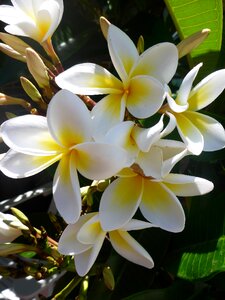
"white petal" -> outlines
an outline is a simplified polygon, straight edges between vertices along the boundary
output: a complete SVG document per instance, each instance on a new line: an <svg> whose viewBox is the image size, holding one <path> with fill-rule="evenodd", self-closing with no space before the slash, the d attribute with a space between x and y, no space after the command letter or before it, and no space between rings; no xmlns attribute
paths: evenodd
<svg viewBox="0 0 225 300"><path fill-rule="evenodd" d="M194 112L186 112L186 116L188 116L192 123L198 128L202 135L204 140L204 146L203 151L215 151L221 149L225 147L225 131L223 127L218 121L211 117L200 113Z"/></svg>
<svg viewBox="0 0 225 300"><path fill-rule="evenodd" d="M157 112L161 106L163 102L165 94L164 88L160 82L152 77L148 76L143 76L139 75L132 78L129 83L129 93L127 97L127 109L134 117L139 118L146 118L151 116Z"/></svg>
<svg viewBox="0 0 225 300"><path fill-rule="evenodd" d="M85 105L80 98L70 92L66 90L61 90L53 97L48 107L47 116L47 120L50 132L55 139L59 143L64 146L69 148L74 145L87 141L91 140L92 132L91 118L90 113Z"/></svg>
<svg viewBox="0 0 225 300"><path fill-rule="evenodd" d="M134 176L136 177L119 178L114 181L107 187L102 196L99 209L99 214L100 220L103 230L108 231L114 230L122 227L132 218L136 211L138 207L141 200L142 192L142 179L138 176Z"/></svg>
<svg viewBox="0 0 225 300"><path fill-rule="evenodd" d="M188 109L188 103L187 103L183 105L178 104L168 93L167 95L167 101L169 106L172 111L179 113L183 112Z"/></svg>
<svg viewBox="0 0 225 300"><path fill-rule="evenodd" d="M180 174L175 174L169 173L164 179L164 184L178 196L185 196L185 197L189 196L193 196L202 195L212 191L213 187L213 183L205 179L198 177Z"/></svg>
<svg viewBox="0 0 225 300"><path fill-rule="evenodd" d="M148 49L142 53L135 67L132 72L132 76L141 75L149 75L156 78L163 83L167 83L171 80L174 75L177 68L178 62L178 52L176 47L174 44L165 42L167 43L160 43Z"/></svg>
<svg viewBox="0 0 225 300"><path fill-rule="evenodd" d="M120 147L113 145L101 143L97 143L91 142L93 143L86 143L80 144L75 147L77 160L77 168L80 173L85 177L89 179L96 180L105 179L109 178L113 176L129 164L129 159L126 151Z"/></svg>
<svg viewBox="0 0 225 300"><path fill-rule="evenodd" d="M168 112L165 114L167 114L169 118L169 122L168 123L164 129L160 134L161 139L162 138L168 135L175 129L176 125L176 119L173 114L172 114Z"/></svg>
<svg viewBox="0 0 225 300"><path fill-rule="evenodd" d="M140 166L143 171L145 176L150 176L154 178L161 178L162 166L163 161L163 157L161 149L153 146L148 152L140 152L135 162Z"/></svg>
<svg viewBox="0 0 225 300"><path fill-rule="evenodd" d="M81 243L86 244L95 244L98 238L103 232L99 220L99 215L97 214L95 214L92 218L87 221L80 229L77 235L77 238ZM106 232L105 233L106 235Z"/></svg>
<svg viewBox="0 0 225 300"><path fill-rule="evenodd" d="M192 110L196 111L201 109L207 106L215 100L223 91L225 87L225 83L224 79L225 75L225 69L222 69L211 74L202 80L199 84L194 87L189 96L188 103L189 101L189 109Z"/></svg>
<svg viewBox="0 0 225 300"><path fill-rule="evenodd" d="M62 254L67 255L71 255L78 254L85 251L91 247L93 245L87 245L80 243L77 239L77 234L82 226L90 219L96 214L94 213L89 213L91 214L84 215L80 217L78 221L74 224L70 224L66 227L61 236L58 243L58 251Z"/></svg>
<svg viewBox="0 0 225 300"><path fill-rule="evenodd" d="M0 170L7 176L13 178L22 178L32 176L42 171L57 161L61 158L61 155L45 156L36 156L28 155L10 150L9 150L0 161Z"/></svg>
<svg viewBox="0 0 225 300"><path fill-rule="evenodd" d="M160 137L160 132L162 131L163 127L163 118L164 116L162 115L158 123L153 126L149 128L143 128L136 126L135 125L134 129L132 133L132 136L138 146L140 150L144 152L148 152L153 143L155 143Z"/></svg>
<svg viewBox="0 0 225 300"><path fill-rule="evenodd" d="M92 117L93 119L94 137L96 140L100 140L106 135L107 131L119 123L123 121L125 113L125 101L126 100L122 99L121 95L108 95L99 101L94 107L91 112Z"/></svg>
<svg viewBox="0 0 225 300"><path fill-rule="evenodd" d="M85 276L89 271L93 265L95 261L96 260L105 238L105 234L103 231L98 237L97 241L96 242L93 246L93 247L84 252L81 253L75 256L74 261L75 259L75 267L77 272L79 276Z"/></svg>
<svg viewBox="0 0 225 300"><path fill-rule="evenodd" d="M187 104L189 96L192 86L192 85L197 75L200 68L204 64L200 63L192 69L185 77L183 81L177 94L176 103L181 106L184 107L188 104L188 102Z"/></svg>
<svg viewBox="0 0 225 300"><path fill-rule="evenodd" d="M0 8L0 20L5 23L10 24L17 24L19 19L21 19L21 15L19 14L18 10L15 9L15 7L7 5L1 5Z"/></svg>
<svg viewBox="0 0 225 300"><path fill-rule="evenodd" d="M48 130L47 121L45 117L32 115L25 115L14 118L8 120L1 125L1 131L2 137L5 143L11 148L16 151L26 154L42 156L48 156L56 154L62 152L63 150L53 139Z"/></svg>
<svg viewBox="0 0 225 300"><path fill-rule="evenodd" d="M172 232L179 232L183 230L185 222L185 217L183 209L179 201L172 191L166 187L163 183L159 182L149 181L151 180L146 179L144 183L144 190L142 198L142 201L140 205L140 209L144 217L149 221L163 229Z"/></svg>
<svg viewBox="0 0 225 300"><path fill-rule="evenodd" d="M114 249L122 256L128 260L132 262L150 269L154 267L154 263L151 257L145 249L132 237L127 232L118 230L119 231L114 231L109 233L111 243Z"/></svg>
<svg viewBox="0 0 225 300"><path fill-rule="evenodd" d="M76 169L76 158L74 154L72 154L64 156L61 160L58 166L54 177L53 184L53 195L56 206L57 209L66 222L72 224L76 222L79 219L81 211L81 200L80 187Z"/></svg>
<svg viewBox="0 0 225 300"><path fill-rule="evenodd" d="M139 57L138 52L134 44L128 36L121 30L115 26L111 24L110 25L108 31L108 46L111 58L114 66L123 82L127 82L128 76L133 66Z"/></svg>
<svg viewBox="0 0 225 300"><path fill-rule="evenodd" d="M175 115L177 124L177 128L180 135L182 139L187 147L189 151L195 155L199 155L202 151L204 147L204 140L202 135L199 129L190 121L187 114L186 116L186 112L178 114Z"/></svg>
<svg viewBox="0 0 225 300"><path fill-rule="evenodd" d="M122 82L104 68L98 65L90 63L82 63L84 64L79 64L72 67L63 72L56 77L55 80L58 86L64 89L66 89L76 94L92 95L105 94L122 94Z"/></svg>
<svg viewBox="0 0 225 300"><path fill-rule="evenodd" d="M149 222L141 221L136 219L132 219L127 223L123 226L123 227L118 230L123 231L139 230L149 228L156 227L155 225Z"/></svg>

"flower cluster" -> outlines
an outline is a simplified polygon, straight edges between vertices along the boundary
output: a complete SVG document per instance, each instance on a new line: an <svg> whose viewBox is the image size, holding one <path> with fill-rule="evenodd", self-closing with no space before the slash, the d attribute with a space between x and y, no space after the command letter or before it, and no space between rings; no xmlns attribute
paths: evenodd
<svg viewBox="0 0 225 300"><path fill-rule="evenodd" d="M193 87L193 83L202 64L198 65L187 74L176 93L172 93L169 85L177 70L179 55L177 47L173 44L167 42L158 44L140 52L129 37L117 27L102 18L101 23L108 44L108 48L112 63L118 76L113 74L101 66L91 63L78 64L63 72L58 59L51 46L51 36L61 20L63 9L63 2L54 0L38 1L12 1L13 6L0 6L0 20L9 24L5 29L11 34L28 36L40 42L52 60L50 67L37 53L20 42L24 46L23 50L16 48L14 43L10 54L25 60L32 75L43 92L43 98L30 83L28 94L40 104L42 114L28 114L7 120L1 126L1 135L4 142L10 149L0 160L0 170L7 176L14 178L22 178L35 175L58 161L53 181L53 196L58 211L68 225L59 239L58 251L62 254L74 256L76 271L81 277L88 273L95 261L105 239L109 240L112 246L118 253L134 263L150 268L154 266L152 258L146 251L127 231L156 227L172 232L181 232L185 225L185 215L183 207L178 197L197 196L210 192L213 188L213 183L203 178L182 174L173 169L180 160L189 155L200 155L202 151L214 151L225 147L225 131L221 124L211 117L198 111L212 103L225 89L225 69L214 72ZM87 206L86 199L93 187L102 192L99 205L93 205L93 198ZM86 188L80 186L80 175L93 182ZM179 141L171 139L169 134L177 129L180 137ZM159 119L151 127L145 121L155 115ZM87 96L104 95L96 104ZM136 211L140 209L143 220L136 220ZM52 80L59 91L52 89ZM24 88L28 81L23 80ZM53 64L56 67L49 70Z"/></svg>

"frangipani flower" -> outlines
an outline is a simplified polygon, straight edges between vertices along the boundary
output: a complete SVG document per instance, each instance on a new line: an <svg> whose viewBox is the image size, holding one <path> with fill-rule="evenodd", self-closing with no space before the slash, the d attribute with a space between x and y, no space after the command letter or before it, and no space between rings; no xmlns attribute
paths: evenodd
<svg viewBox="0 0 225 300"><path fill-rule="evenodd" d="M197 111L207 106L211 103L221 94L225 87L225 69L220 70L213 73L206 77L191 90L193 82L202 64L199 64L189 72L184 79L177 94L175 101L168 92L167 97L169 107L168 112L174 115L176 119L177 128L181 137L187 146L189 151L198 156L203 151L213 151L221 149L225 146L225 131L221 124L213 118L198 112ZM166 108L162 110L165 112Z"/></svg>
<svg viewBox="0 0 225 300"><path fill-rule="evenodd" d="M117 146L104 143L95 143L92 139L92 122L90 113L84 103L76 96L70 92L65 90L60 90L52 99L48 107L47 113L47 117L28 115L17 117L4 122L1 127L2 137L5 143L11 148L5 156L0 160L0 170L6 175L13 178L21 178L30 176L38 173L45 169L57 161L60 161L54 176L53 185L53 193L56 206L63 218L69 223L74 223L79 218L81 210L81 203L80 188L76 169L85 177L94 180L106 179L112 176L128 164L126 151Z"/></svg>
<svg viewBox="0 0 225 300"><path fill-rule="evenodd" d="M81 276L85 276L93 265L98 255L106 236L107 232L102 229L99 221L99 217L98 213L92 213L81 216L77 223L68 225L62 234L59 241L58 250L61 254L68 255L74 255L76 272ZM153 269L154 263L151 257L147 252L127 231L133 230L137 230L154 227L154 225L147 222L140 221L135 219L132 219L121 228L109 232L109 238L113 247L120 255L133 262L147 268Z"/></svg>
<svg viewBox="0 0 225 300"><path fill-rule="evenodd" d="M165 128L163 122L164 115L162 115L159 121L153 126L149 128L144 128L140 127L132 121L125 121L118 124L109 130L103 140L108 143L113 143L125 149L130 156L130 160L135 160L135 164L131 167L133 168L137 165L141 168L143 172L149 176L159 179L165 177L170 172L177 162L181 160L186 155L190 154L187 149L184 143L178 141L163 139L162 138L171 132L176 124L172 114L169 122ZM124 170L119 174L123 174Z"/></svg>
<svg viewBox="0 0 225 300"><path fill-rule="evenodd" d="M27 36L41 43L42 43L52 36L54 32L58 26L62 18L64 8L63 1L64 0L11 0L13 6L7 5L0 5L0 20L8 24L5 28L6 31L14 35Z"/></svg>
<svg viewBox="0 0 225 300"><path fill-rule="evenodd" d="M201 195L209 192L213 189L213 185L210 181L197 177L180 174L169 173L162 178L153 178L151 174L157 174L163 166L163 162L160 156L158 149L154 149L157 151L149 152L145 156L143 152L137 159L138 164L134 164L131 168L127 168L120 172L120 176L107 187L102 196L99 211L101 225L104 230L114 230L123 226L133 217L139 207L143 215L146 219L162 229L173 232L179 232L183 230L185 222L185 215L181 204L176 196L192 196ZM159 165L157 168L157 162Z"/></svg>
<svg viewBox="0 0 225 300"><path fill-rule="evenodd" d="M124 120L125 112L126 108L135 118L146 118L156 113L162 105L165 94L163 84L168 83L176 71L178 60L178 54L177 49L172 43L162 43L154 46L148 49L139 56L136 46L126 34L114 25L110 24L108 31L108 46L110 55L114 66L121 80L117 78L106 69L98 65L90 63L79 64L72 67L56 77L56 82L61 88L65 88L77 94L93 95L100 94L108 94L104 98L95 105L92 111L92 114L97 132L97 136L104 135L111 127Z"/></svg>
<svg viewBox="0 0 225 300"><path fill-rule="evenodd" d="M22 234L21 230L28 230L28 228L23 224L19 221L19 219L14 216L10 214L7 214L0 212L0 243L7 243L11 242L21 235Z"/></svg>

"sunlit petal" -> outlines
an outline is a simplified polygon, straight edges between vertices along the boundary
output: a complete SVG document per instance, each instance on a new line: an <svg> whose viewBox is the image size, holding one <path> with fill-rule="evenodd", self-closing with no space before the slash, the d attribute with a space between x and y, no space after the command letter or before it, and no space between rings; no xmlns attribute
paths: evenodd
<svg viewBox="0 0 225 300"><path fill-rule="evenodd" d="M185 107L187 104L189 96L192 86L193 82L195 79L197 75L200 68L203 64L201 63L196 66L186 75L181 84L179 91L178 91L176 100L177 104L183 107Z"/></svg>
<svg viewBox="0 0 225 300"><path fill-rule="evenodd" d="M175 101L168 93L167 96L167 101L169 106L172 111L179 113L183 112L188 109L188 103L182 105L177 103L177 101Z"/></svg>
<svg viewBox="0 0 225 300"><path fill-rule="evenodd" d="M80 173L88 179L97 180L110 178L120 171L122 168L126 167L129 162L128 158L127 153L124 149L115 145L105 144L101 143L97 143L91 142L93 143L86 143L80 144L75 147L77 160L77 168Z"/></svg>
<svg viewBox="0 0 225 300"><path fill-rule="evenodd" d="M13 178L22 178L32 176L42 171L57 161L61 158L61 155L45 156L36 156L28 155L10 150L9 150L0 161L0 170L7 176Z"/></svg>
<svg viewBox="0 0 225 300"><path fill-rule="evenodd" d="M141 200L142 192L142 179L138 176L133 177L125 178L119 178L112 182L103 193L102 198L100 203L99 214L100 220L103 230L108 231L114 230L123 226L132 218L136 211L138 207Z"/></svg>
<svg viewBox="0 0 225 300"><path fill-rule="evenodd" d="M108 46L110 55L114 66L123 82L126 82L127 79L132 67L137 60L139 55L137 50L134 44L128 36L121 30L117 27L111 24L110 24L108 32Z"/></svg>
<svg viewBox="0 0 225 300"><path fill-rule="evenodd" d="M183 209L179 201L172 191L166 187L162 182L156 182L146 179L144 181L144 190L142 198L142 201L140 205L140 209L144 217L149 221L163 229L172 232L179 232L183 230L185 222L185 217Z"/></svg>
<svg viewBox="0 0 225 300"><path fill-rule="evenodd" d="M58 251L62 254L67 255L71 255L78 254L85 251L91 247L93 246L91 245L86 245L79 242L77 238L77 234L81 227L90 219L95 215L95 213L91 213L81 216L79 219L75 224L69 224L64 230L61 236L60 237L58 245Z"/></svg>
<svg viewBox="0 0 225 300"><path fill-rule="evenodd" d="M168 123L164 129L160 134L161 139L162 138L168 135L175 129L176 125L176 119L174 115L168 112L166 113L169 118L169 122Z"/></svg>
<svg viewBox="0 0 225 300"><path fill-rule="evenodd" d="M21 17L18 12L19 11L15 9L15 7L7 5L1 5L0 12L0 20L5 23L10 24L17 24Z"/></svg>
<svg viewBox="0 0 225 300"><path fill-rule="evenodd" d="M162 131L163 127L163 118L164 116L162 115L158 123L151 127L147 128L142 128L138 126L135 126L133 131L132 132L132 136L138 146L140 150L144 152L148 152L153 143L155 143L160 137L160 132Z"/></svg>
<svg viewBox="0 0 225 300"><path fill-rule="evenodd" d="M218 121L211 117L200 113L194 112L186 112L186 115L193 124L198 128L202 135L204 140L204 146L203 150L206 151L215 151L221 149L225 147L225 131L223 127Z"/></svg>
<svg viewBox="0 0 225 300"><path fill-rule="evenodd" d="M1 131L2 137L5 143L11 148L16 151L26 154L44 156L48 156L56 154L62 152L63 150L53 139L48 130L46 118L41 116L29 115L25 115L14 118L8 120L1 125Z"/></svg>
<svg viewBox="0 0 225 300"><path fill-rule="evenodd" d="M90 113L85 105L77 96L66 90L61 90L53 97L49 105L47 113L47 118L49 129L52 135L58 143L66 147L70 147L76 144L91 140L92 132L91 118Z"/></svg>
<svg viewBox="0 0 225 300"><path fill-rule="evenodd" d="M103 242L105 238L105 232L102 231L92 248L88 249L88 250L77 255L76 254L74 258L75 262L75 267L77 272L79 276L85 276L89 271L97 258L97 257L102 246Z"/></svg>
<svg viewBox="0 0 225 300"><path fill-rule="evenodd" d="M56 206L57 209L66 222L71 224L76 222L79 218L81 211L81 200L80 187L78 178L76 170L76 158L73 152L72 154L64 156L61 160L58 166L54 177L53 184L53 195Z"/></svg>
<svg viewBox="0 0 225 300"><path fill-rule="evenodd" d="M202 195L212 191L213 187L213 183L205 179L198 177L180 174L176 174L170 173L164 179L164 184L172 191L178 196L193 196Z"/></svg>
<svg viewBox="0 0 225 300"><path fill-rule="evenodd" d="M135 77L131 78L129 88L127 99L127 108L131 114L137 118L146 118L152 115L158 111L162 104L164 99L165 94L164 89L161 83L152 77L139 75Z"/></svg>
<svg viewBox="0 0 225 300"><path fill-rule="evenodd" d="M122 90L122 82L104 68L98 65L90 63L79 64L74 66L70 68L58 75L55 79L58 86L64 89L66 89L74 93L79 94L89 95L106 94L112 93L113 94L121 94Z"/></svg>
<svg viewBox="0 0 225 300"><path fill-rule="evenodd" d="M94 107L91 112L92 118L93 118L94 138L97 140L101 140L105 135L108 131L110 129L119 123L123 121L125 113L126 103L124 98L123 100L121 95L108 95L98 102Z"/></svg>
<svg viewBox="0 0 225 300"><path fill-rule="evenodd" d="M118 230L119 231L113 231L109 233L111 243L114 249L122 256L128 260L132 262L150 269L154 267L154 263L151 257L145 249L129 234L127 232Z"/></svg>
<svg viewBox="0 0 225 300"><path fill-rule="evenodd" d="M141 75L149 75L157 79L163 83L167 83L171 80L174 75L177 68L178 62L178 52L176 47L174 44L165 42L167 43L160 43L148 49L142 53L135 67L132 72L132 76Z"/></svg>
<svg viewBox="0 0 225 300"><path fill-rule="evenodd" d="M225 70L223 69L222 69L211 74L205 78L197 85L193 88L189 96L188 103L189 101L189 109L192 110L196 111L201 109L207 106L211 103L221 94L225 87L225 80L224 82L225 74Z"/></svg>
<svg viewBox="0 0 225 300"><path fill-rule="evenodd" d="M161 178L162 165L163 161L163 157L161 149L157 147L153 146L148 152L140 152L135 162L140 166L146 176L150 176L156 178Z"/></svg>
<svg viewBox="0 0 225 300"><path fill-rule="evenodd" d="M156 227L155 225L149 222L141 221L136 219L132 219L127 223L124 226L118 230L120 231L124 231L139 230L149 228Z"/></svg>
<svg viewBox="0 0 225 300"><path fill-rule="evenodd" d="M77 238L81 243L86 244L95 244L96 240L98 239L99 235L101 235L103 231L100 225L99 219L99 215L97 214L95 214L92 218L87 221L80 229L77 235Z"/></svg>
<svg viewBox="0 0 225 300"><path fill-rule="evenodd" d="M196 155L199 155L202 151L204 147L204 142L203 137L199 129L188 119L188 114L187 117L185 113L175 115L177 123L177 128L180 135L185 144L190 152Z"/></svg>

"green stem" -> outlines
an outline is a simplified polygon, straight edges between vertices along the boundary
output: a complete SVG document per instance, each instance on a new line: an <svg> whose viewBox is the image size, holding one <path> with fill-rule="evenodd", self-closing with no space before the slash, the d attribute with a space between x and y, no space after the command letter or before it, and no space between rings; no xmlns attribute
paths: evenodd
<svg viewBox="0 0 225 300"><path fill-rule="evenodd" d="M74 289L83 279L82 277L76 276L68 283L69 284L51 299L52 300L60 299L59 300L67 299L67 297Z"/></svg>

